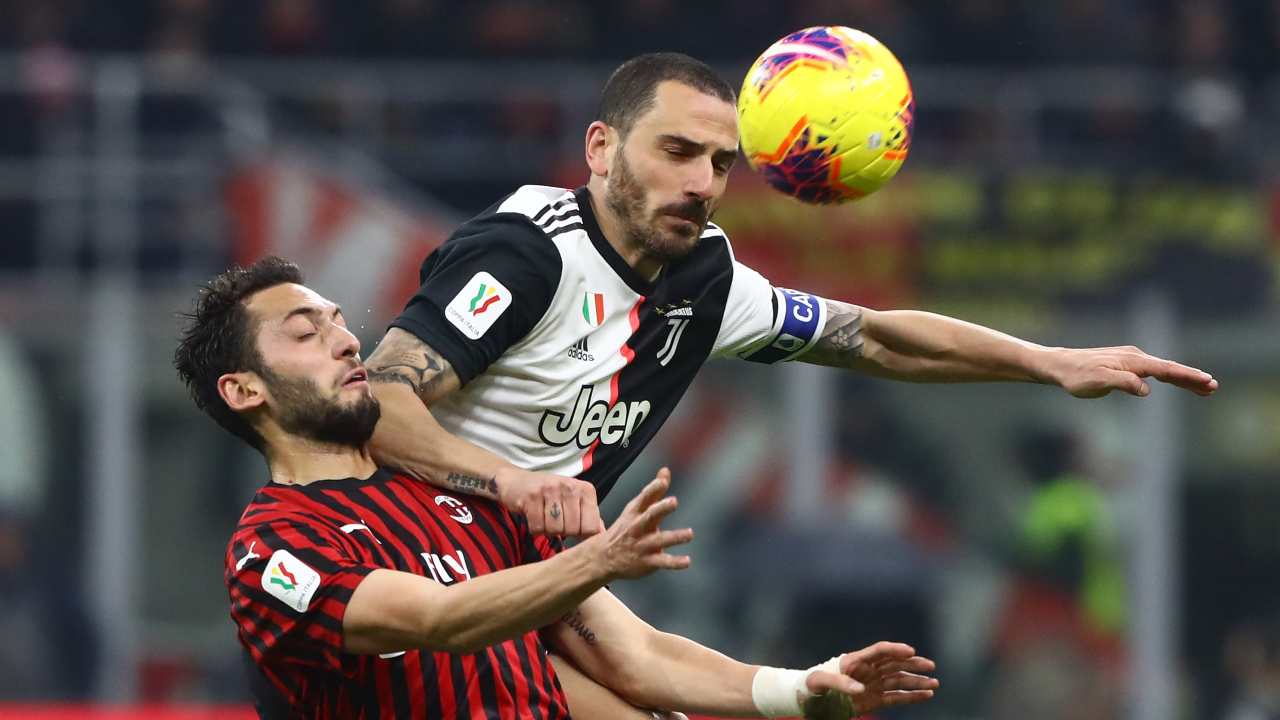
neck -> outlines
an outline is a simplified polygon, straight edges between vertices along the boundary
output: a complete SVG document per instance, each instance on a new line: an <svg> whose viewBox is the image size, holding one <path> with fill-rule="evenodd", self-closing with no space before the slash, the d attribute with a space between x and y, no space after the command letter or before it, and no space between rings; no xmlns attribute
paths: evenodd
<svg viewBox="0 0 1280 720"><path fill-rule="evenodd" d="M366 446L358 448L347 446L330 445L292 437L283 441L268 444L267 459L272 481L281 484L305 485L320 480L354 477L359 478L369 477L377 468Z"/></svg>
<svg viewBox="0 0 1280 720"><path fill-rule="evenodd" d="M628 235L621 221L605 201L605 180L594 175L588 182L589 197L592 209L604 237L624 261L642 277L651 280L656 277L663 267L663 262L647 253L643 246Z"/></svg>

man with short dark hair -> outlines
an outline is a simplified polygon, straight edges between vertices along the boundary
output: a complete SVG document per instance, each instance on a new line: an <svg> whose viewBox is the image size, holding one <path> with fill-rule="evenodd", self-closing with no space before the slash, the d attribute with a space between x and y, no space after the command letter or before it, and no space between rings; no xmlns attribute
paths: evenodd
<svg viewBox="0 0 1280 720"><path fill-rule="evenodd" d="M305 286L296 266L270 257L247 269L233 268L203 286L175 354L175 366L200 409L264 454L271 476L243 514L225 555L225 579L240 640L252 660L258 709L264 717L355 718L568 718L570 706L546 649L567 655L589 679L636 707L679 708L735 716L800 714L803 704L834 703L844 716L929 699L937 681L919 674L934 666L905 644L881 643L802 671L746 665L643 623L602 587L613 580L687 567L690 559L665 552L692 539L691 529L661 530L658 524L677 507L665 468L627 507L612 527L565 551L552 539L531 534L525 522L491 500L459 497L376 466L366 446L381 413L359 356L359 341L348 331L340 309ZM591 701L616 704L620 719L637 712L612 696Z"/></svg>

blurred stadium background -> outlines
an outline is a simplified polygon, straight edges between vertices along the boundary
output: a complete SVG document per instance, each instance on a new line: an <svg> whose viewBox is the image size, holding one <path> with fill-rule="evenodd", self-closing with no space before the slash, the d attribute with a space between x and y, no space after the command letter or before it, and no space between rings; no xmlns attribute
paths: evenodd
<svg viewBox="0 0 1280 720"><path fill-rule="evenodd" d="M1273 0L952 0L792 0L788 2L329 0L0 0L0 600L0 698L6 718L113 707L123 716L175 707L194 717L244 717L246 694L220 573L225 539L265 471L260 460L194 410L170 367L176 320L198 282L229 264L273 251L302 263L316 288L345 305L369 351L415 283L418 262L457 222L523 183L581 184L583 133L606 73L634 52L672 48L712 61L736 84L759 51L786 32L813 24L846 24L875 34L900 56L914 82L918 107L914 148L904 171L883 193L847 208L809 209L768 190L741 165L719 216L741 256L776 281L874 306L936 309L1056 345L1138 344L1214 372L1223 389L1208 401L1157 388L1149 399L1073 400L1061 392L1022 386L921 387L869 381L818 369L713 363L650 451L610 499L611 513L660 462L673 465L683 521L698 528L694 570L616 587L644 618L750 660L802 665L877 638L905 639L939 660L943 689L932 706L891 715L907 718L1226 718L1275 718L1280 707L1280 341L1275 273L1280 266L1280 3Z"/></svg>

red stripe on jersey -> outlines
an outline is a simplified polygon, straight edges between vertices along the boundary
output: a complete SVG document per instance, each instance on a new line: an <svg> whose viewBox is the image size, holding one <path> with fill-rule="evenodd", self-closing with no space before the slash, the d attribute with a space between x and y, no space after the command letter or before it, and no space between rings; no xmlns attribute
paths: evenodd
<svg viewBox="0 0 1280 720"><path fill-rule="evenodd" d="M434 652L433 654L442 713L445 718L456 717L458 711L457 696L453 683L451 668L452 656L442 652Z"/></svg>
<svg viewBox="0 0 1280 720"><path fill-rule="evenodd" d="M473 565L470 569L474 573L479 574L480 567L473 567L476 560L485 560L486 572L493 572L504 567L509 567L518 564L518 560L504 555L488 541L480 531L470 532L464 530L469 526L464 526L453 520L446 521L434 513L430 513L423 519L433 521L440 532L452 542L459 545ZM410 506L414 503L413 493L403 486L398 484L389 488L389 492L395 496L403 505ZM474 508L472 526L479 521L479 516L482 512L482 508ZM424 497L422 502L435 505L434 501ZM447 523L452 523L454 527L449 527ZM482 551L480 544L485 547Z"/></svg>
<svg viewBox="0 0 1280 720"><path fill-rule="evenodd" d="M524 638L524 648L531 664L533 677L533 685L538 691L538 708L539 716L544 718L549 717L550 701L551 692L548 687L549 683L544 680L544 675L548 675L551 664L540 652L534 640L533 634L526 634Z"/></svg>
<svg viewBox="0 0 1280 720"><path fill-rule="evenodd" d="M523 670L514 641L506 641L500 645L500 649L504 653L507 665L510 669L515 687L515 706L519 712L523 713L530 708L530 696L528 682Z"/></svg>
<svg viewBox="0 0 1280 720"><path fill-rule="evenodd" d="M462 668L467 681L465 692L470 707L472 720L488 720L488 716L485 710L479 687L475 659L474 655L467 655L460 658Z"/></svg>
<svg viewBox="0 0 1280 720"><path fill-rule="evenodd" d="M511 689L507 685L500 670L501 666L494 647L490 646L484 650L492 669L491 676L495 690L495 694L500 707L512 708L515 713L522 714L526 711L525 705L516 705Z"/></svg>
<svg viewBox="0 0 1280 720"><path fill-rule="evenodd" d="M625 341L619 351L624 359L624 364L612 377L610 381L610 394L609 409L612 409L619 399L619 380L621 372L634 360L635 352ZM639 326L639 311L646 298L642 295L629 312L628 319L633 336ZM584 455L582 461L582 472L586 472L594 462L594 454L601 442L598 436Z"/></svg>
<svg viewBox="0 0 1280 720"><path fill-rule="evenodd" d="M409 690L408 694L410 698L426 698L426 692L423 673L424 662L422 658L424 652L408 652L398 660L404 664L405 677Z"/></svg>

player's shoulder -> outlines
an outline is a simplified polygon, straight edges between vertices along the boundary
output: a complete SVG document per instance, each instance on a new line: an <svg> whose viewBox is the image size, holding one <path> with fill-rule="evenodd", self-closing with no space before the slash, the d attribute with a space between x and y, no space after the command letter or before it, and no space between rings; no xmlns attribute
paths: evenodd
<svg viewBox="0 0 1280 720"><path fill-rule="evenodd" d="M549 186L525 185L503 198L462 225L453 240L462 239L479 235L494 236L498 239L545 240L559 231L563 225L577 220L580 228L581 218L576 197L571 190Z"/></svg>
<svg viewBox="0 0 1280 720"><path fill-rule="evenodd" d="M574 194L569 190L544 186L527 185L522 187L462 224L438 250L438 254L461 256L481 255L489 261L504 258L536 268L559 269L559 254L551 239L567 225L576 222L582 227Z"/></svg>
<svg viewBox="0 0 1280 720"><path fill-rule="evenodd" d="M303 533L311 535L330 531L341 526L339 521L313 509L309 509L292 496L298 493L286 488L262 488L242 514L231 539L232 546L240 540L263 533L274 535Z"/></svg>
<svg viewBox="0 0 1280 720"><path fill-rule="evenodd" d="M580 216L576 196L572 190L552 186L534 185L524 185L491 207L494 216L508 215L526 218L536 226L544 230L551 223L545 222L553 215L559 217Z"/></svg>

